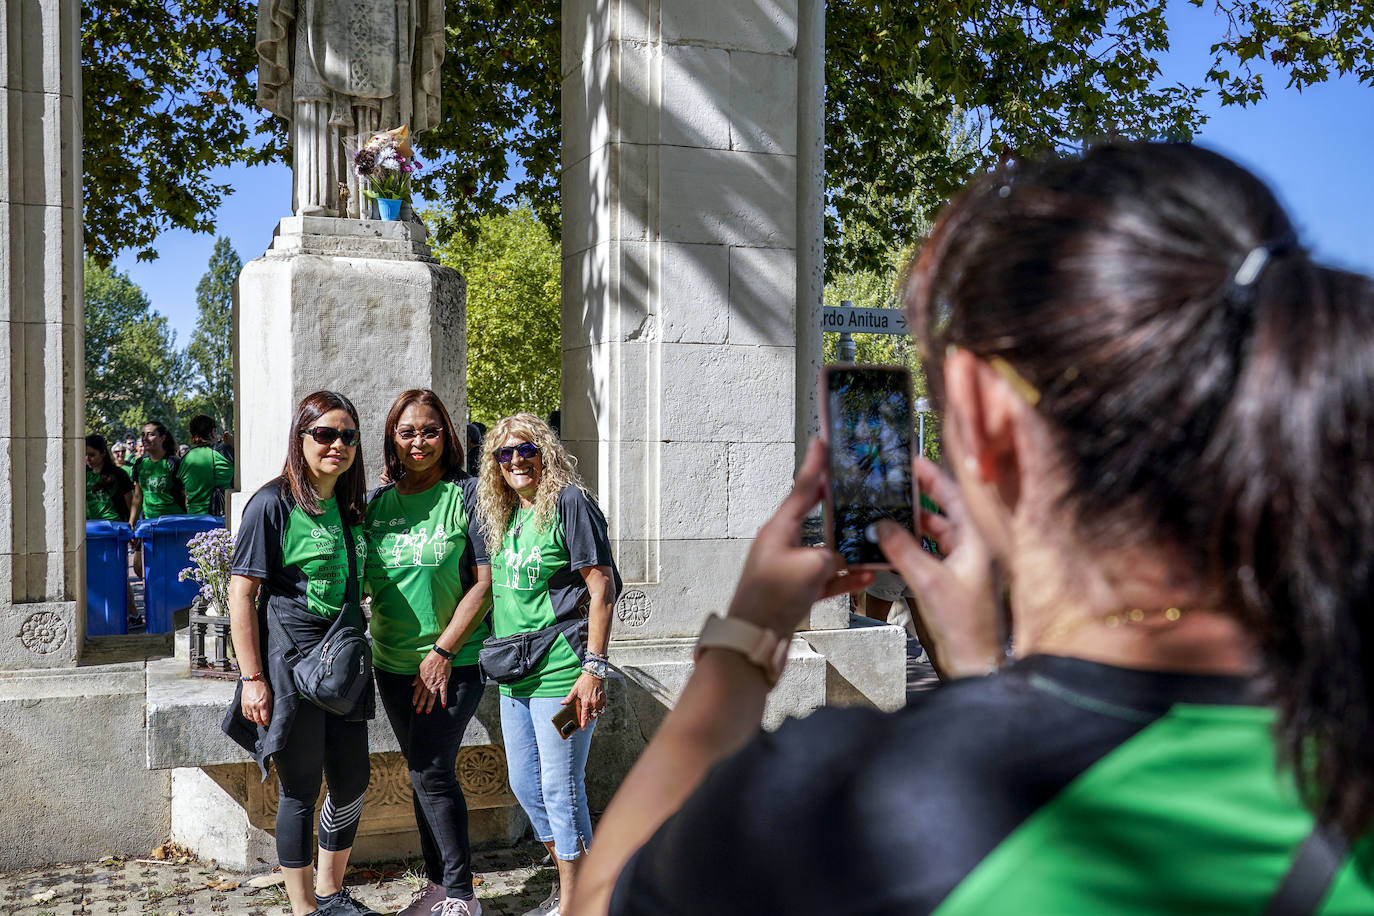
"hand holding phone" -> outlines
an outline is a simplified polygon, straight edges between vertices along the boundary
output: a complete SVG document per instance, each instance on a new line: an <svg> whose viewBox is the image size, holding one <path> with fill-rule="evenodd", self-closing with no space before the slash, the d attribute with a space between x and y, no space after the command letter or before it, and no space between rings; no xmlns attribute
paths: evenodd
<svg viewBox="0 0 1374 916"><path fill-rule="evenodd" d="M563 708L550 719L563 739L569 739L579 728L576 701Z"/></svg>
<svg viewBox="0 0 1374 916"><path fill-rule="evenodd" d="M827 440L829 457L829 485L825 494L827 544L841 555L850 568L892 568L874 537L870 537L870 526L882 519L891 519L914 533L917 490L912 474L913 405L910 373L902 366L825 366L821 375L822 426Z"/></svg>

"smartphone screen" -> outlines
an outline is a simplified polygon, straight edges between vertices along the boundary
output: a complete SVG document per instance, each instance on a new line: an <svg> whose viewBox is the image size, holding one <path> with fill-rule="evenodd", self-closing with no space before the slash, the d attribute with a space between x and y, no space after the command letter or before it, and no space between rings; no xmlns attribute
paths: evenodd
<svg viewBox="0 0 1374 916"><path fill-rule="evenodd" d="M912 531L915 497L911 468L913 427L910 373L903 367L828 367L824 370L824 396L830 468L829 523L833 546L849 565L889 565L877 545L864 536L868 526L879 519L892 519Z"/></svg>

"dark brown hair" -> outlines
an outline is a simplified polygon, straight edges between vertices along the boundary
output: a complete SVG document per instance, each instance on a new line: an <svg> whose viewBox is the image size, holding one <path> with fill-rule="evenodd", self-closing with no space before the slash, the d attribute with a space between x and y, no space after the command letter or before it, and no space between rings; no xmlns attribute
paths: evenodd
<svg viewBox="0 0 1374 916"><path fill-rule="evenodd" d="M420 404L434 409L441 417L443 450L440 462L445 475L464 468L464 451L447 410L438 395L430 389L410 389L401 393L393 403L385 420L383 442L384 472L388 481L397 482L405 476L406 470L395 445L395 433L402 414L411 404Z"/></svg>
<svg viewBox="0 0 1374 916"><path fill-rule="evenodd" d="M1111 547L1145 543L1168 545L1191 567L1191 573L1256 635L1273 682L1280 748L1316 814L1357 836L1374 817L1374 668L1374 364L1374 281L1317 265L1295 243L1291 223L1269 190L1256 177L1219 155L1185 144L1102 145L1079 157L1013 165L977 182L944 211L909 276L907 299L935 384L947 345L1006 361L1042 394L1035 407L1052 429L1068 483L1064 501L1084 539ZM1248 260L1264 264L1248 284L1237 273Z"/></svg>
<svg viewBox="0 0 1374 916"><path fill-rule="evenodd" d="M113 493L115 488L116 474L118 469L114 462L107 442L103 436L96 434L90 434L85 437L85 447L93 448L100 454L101 460L96 488L104 492Z"/></svg>
<svg viewBox="0 0 1374 916"><path fill-rule="evenodd" d="M153 425L162 438L163 458L175 457L177 453L177 445L173 436L165 425L161 421L148 420L144 422L143 426Z"/></svg>
<svg viewBox="0 0 1374 916"><path fill-rule="evenodd" d="M309 481L303 450L302 437L304 431L313 427L320 416L337 409L345 410L357 427L358 414L353 404L344 395L325 390L312 393L302 400L292 420L289 432L287 454L279 484L308 515L319 516L323 512L318 495ZM361 524L365 498L365 477L361 443L358 444L353 463L340 476L335 486L334 494L341 516L351 524Z"/></svg>

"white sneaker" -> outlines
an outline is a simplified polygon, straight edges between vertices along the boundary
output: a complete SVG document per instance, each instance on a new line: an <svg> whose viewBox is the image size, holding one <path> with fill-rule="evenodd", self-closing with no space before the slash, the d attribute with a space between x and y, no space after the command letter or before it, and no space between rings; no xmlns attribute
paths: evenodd
<svg viewBox="0 0 1374 916"><path fill-rule="evenodd" d="M482 909L479 901L475 897L468 899L452 898L447 896L432 907L431 912L437 916L481 916Z"/></svg>

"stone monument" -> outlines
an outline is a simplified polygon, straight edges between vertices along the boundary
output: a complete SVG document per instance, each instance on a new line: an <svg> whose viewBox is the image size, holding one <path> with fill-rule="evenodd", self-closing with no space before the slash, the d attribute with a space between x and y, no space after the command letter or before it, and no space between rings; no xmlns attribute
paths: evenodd
<svg viewBox="0 0 1374 916"><path fill-rule="evenodd" d="M440 68L445 48L443 0L263 0L259 7L257 43L259 62L258 104L290 122L293 177L293 212L298 216L366 216L358 180L350 166L349 141L407 123L414 133L421 133L439 122ZM338 192L340 182L350 191L341 208Z"/></svg>

